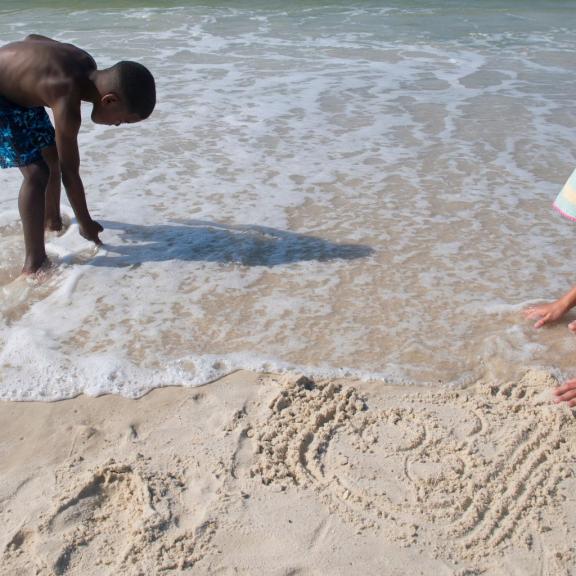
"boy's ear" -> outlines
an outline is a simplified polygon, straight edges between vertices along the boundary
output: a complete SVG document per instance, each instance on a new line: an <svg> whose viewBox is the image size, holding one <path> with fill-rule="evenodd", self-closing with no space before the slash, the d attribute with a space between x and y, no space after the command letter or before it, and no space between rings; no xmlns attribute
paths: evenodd
<svg viewBox="0 0 576 576"><path fill-rule="evenodd" d="M101 103L105 105L108 105L120 102L120 99L118 95L112 92L104 95L101 99Z"/></svg>

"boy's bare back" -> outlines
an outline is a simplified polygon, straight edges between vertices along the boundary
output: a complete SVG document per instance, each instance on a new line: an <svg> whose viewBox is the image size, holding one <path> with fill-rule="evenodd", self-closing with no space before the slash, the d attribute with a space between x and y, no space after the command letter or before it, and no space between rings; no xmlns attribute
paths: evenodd
<svg viewBox="0 0 576 576"><path fill-rule="evenodd" d="M59 99L66 95L70 99L81 100L81 95L91 88L89 76L97 67L93 58L83 50L70 44L62 43L42 36L32 35L22 41L11 43L0 48L0 94L19 105L28 107L39 106L53 107Z"/></svg>

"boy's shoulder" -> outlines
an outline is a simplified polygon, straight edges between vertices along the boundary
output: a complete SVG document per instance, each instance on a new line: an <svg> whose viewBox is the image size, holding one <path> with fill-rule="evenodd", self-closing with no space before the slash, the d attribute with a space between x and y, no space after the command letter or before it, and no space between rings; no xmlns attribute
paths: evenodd
<svg viewBox="0 0 576 576"><path fill-rule="evenodd" d="M76 64L82 68L92 69L96 69L96 63L91 55L84 50L72 44L63 42L38 34L30 34L22 40L11 43L1 47L0 50L6 50L15 54L22 53L26 53L32 63L40 61L50 60L53 64L66 63Z"/></svg>
<svg viewBox="0 0 576 576"><path fill-rule="evenodd" d="M0 47L0 94L19 105L30 107L43 105L53 107L55 103L65 98L69 102L73 100L80 102L80 94L87 79L97 67L93 57L83 50L71 44L66 44L42 35L32 34L22 40Z"/></svg>
<svg viewBox="0 0 576 576"><path fill-rule="evenodd" d="M30 34L24 38L24 41L36 41L45 42L60 43L60 42L49 37L37 34Z"/></svg>

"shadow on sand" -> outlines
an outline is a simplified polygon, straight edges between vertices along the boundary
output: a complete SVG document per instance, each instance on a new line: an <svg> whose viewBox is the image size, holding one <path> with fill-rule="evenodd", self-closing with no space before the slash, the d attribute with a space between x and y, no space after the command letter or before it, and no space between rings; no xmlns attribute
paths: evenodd
<svg viewBox="0 0 576 576"><path fill-rule="evenodd" d="M118 230L123 243L119 245L105 243L107 254L98 256L90 260L89 265L96 266L117 267L138 265L147 262L155 262L172 260L235 263L247 266L260 266L271 267L306 261L348 260L368 257L375 252L371 247L355 244L340 244L314 237L257 225L227 225L197 220L187 220L169 224L148 226L106 221L100 221L105 229Z"/></svg>

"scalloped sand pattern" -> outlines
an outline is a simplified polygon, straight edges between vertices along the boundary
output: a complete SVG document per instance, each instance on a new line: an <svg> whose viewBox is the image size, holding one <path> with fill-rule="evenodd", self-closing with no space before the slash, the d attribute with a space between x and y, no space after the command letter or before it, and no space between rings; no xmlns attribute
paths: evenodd
<svg viewBox="0 0 576 576"><path fill-rule="evenodd" d="M60 471L60 481L64 494L52 512L41 518L38 526L24 528L15 533L6 547L3 557L3 574L79 575L90 573L95 569L101 575L125 575L154 574L186 569L194 565L210 547L210 539L216 529L212 522L206 522L193 532L178 530L172 507L184 484L175 475L147 474L144 469L137 470L135 465L123 465L110 461L70 486L69 470Z"/></svg>
<svg viewBox="0 0 576 576"><path fill-rule="evenodd" d="M551 375L531 370L521 381L500 387L479 385L473 390L460 391L450 390L389 393L381 403L362 397L355 388L303 379L285 383L281 392L270 404L270 415L255 430L258 459L251 472L265 483L314 489L331 512L354 524L359 531L370 529L381 533L386 540L418 548L440 559L461 560L480 566L488 560L500 557L513 546L528 551L537 547L536 541L547 528L540 520L541 511L553 509L558 523L564 522L556 485L573 474L574 459L567 440L576 433L576 423L569 409L550 403L550 388L557 384ZM550 561L547 574L567 574L563 568L555 569ZM574 559L570 551L560 564L572 566Z"/></svg>

